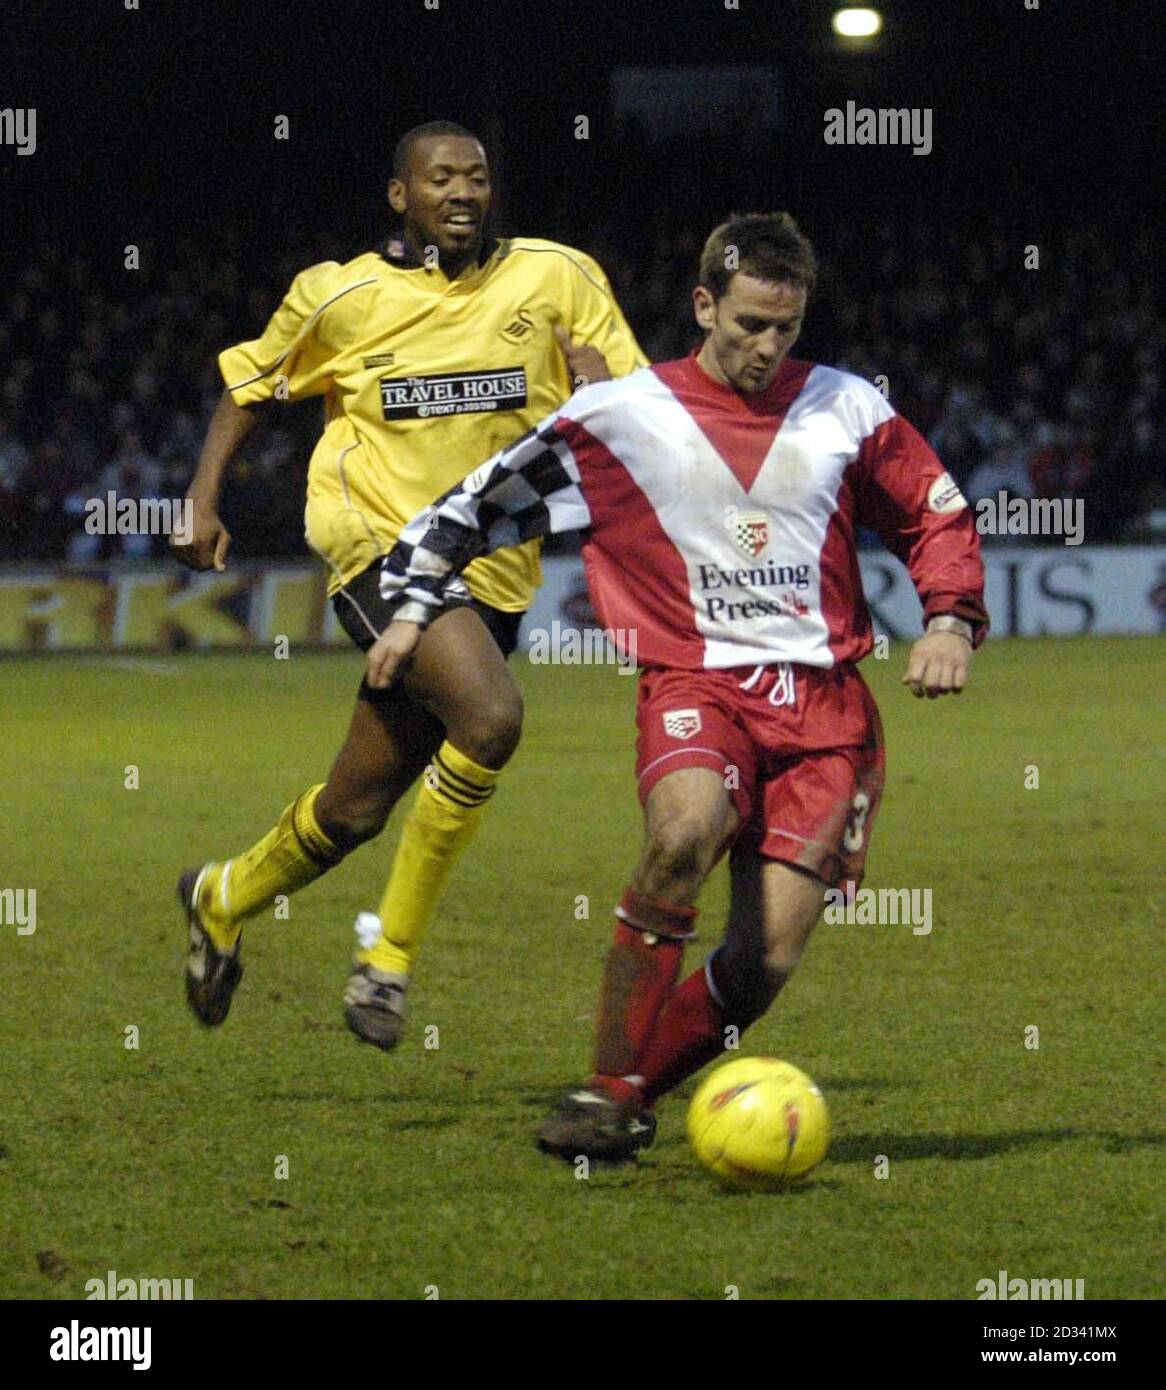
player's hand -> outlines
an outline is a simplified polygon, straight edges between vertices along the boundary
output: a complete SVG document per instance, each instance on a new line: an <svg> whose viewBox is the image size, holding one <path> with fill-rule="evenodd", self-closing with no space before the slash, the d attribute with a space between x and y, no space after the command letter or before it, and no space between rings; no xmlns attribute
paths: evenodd
<svg viewBox="0 0 1166 1390"><path fill-rule="evenodd" d="M940 631L926 634L912 646L906 673L902 680L918 698L960 693L967 682L972 651L971 642L956 633Z"/></svg>
<svg viewBox="0 0 1166 1390"><path fill-rule="evenodd" d="M587 385L612 379L606 360L596 347L590 345L573 343L567 331L560 323L554 329L556 338L564 354L574 391Z"/></svg>
<svg viewBox="0 0 1166 1390"><path fill-rule="evenodd" d="M190 502L193 512L193 522L190 540L180 543L175 537L171 536L171 548L175 558L188 567L197 571L204 571L212 568L219 572L224 572L231 538L213 505L188 495L186 500Z"/></svg>
<svg viewBox="0 0 1166 1390"><path fill-rule="evenodd" d="M417 624L401 620L392 620L380 635L368 653L366 679L371 688L379 690L388 689L401 671L408 666L418 645L422 630Z"/></svg>

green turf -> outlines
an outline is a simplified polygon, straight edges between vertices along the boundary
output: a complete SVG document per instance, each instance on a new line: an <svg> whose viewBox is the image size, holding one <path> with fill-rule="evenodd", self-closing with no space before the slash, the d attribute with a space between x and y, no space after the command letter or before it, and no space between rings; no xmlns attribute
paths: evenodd
<svg viewBox="0 0 1166 1390"><path fill-rule="evenodd" d="M916 702L898 685L906 650L864 666L883 711L889 750L888 792L873 837L868 884L932 888L935 926L928 938L901 927L821 926L793 983L742 1049L791 1059L822 1083L835 1125L831 1154L807 1190L787 1196L723 1194L697 1165L683 1137L684 1093L662 1107L659 1140L636 1167L575 1173L534 1150L529 1134L549 1094L582 1073L611 906L628 878L640 837L631 763L633 682L608 669L519 667L527 701L527 735L424 952L407 1042L396 1056L359 1046L344 1029L339 1007L357 909L375 906L390 859L393 831L291 901L290 921L258 920L246 932L247 976L225 1028L207 1035L188 1018L182 994L183 933L171 893L181 867L249 845L296 793L324 775L344 729L359 664L354 656L198 657L140 664L76 658L0 663L5 787L0 885L38 889L36 935L1 927L0 1295L77 1298L93 1276L193 1278L196 1297L408 1297L649 1297L886 1297L973 1298L980 1278L1084 1278L1087 1298L1162 1295L1162 829L1161 640L1091 640L993 643L977 657L973 688L958 701ZM719 874L702 898L702 947L715 940L726 894ZM123 789L126 765L140 767L140 790ZM590 921L575 919L577 894L589 895ZM125 1049L126 1026L140 1028L140 1049ZM1039 767L1039 790L1023 786L1028 764ZM1023 1045L1030 1024L1040 1027L1039 1051Z"/></svg>

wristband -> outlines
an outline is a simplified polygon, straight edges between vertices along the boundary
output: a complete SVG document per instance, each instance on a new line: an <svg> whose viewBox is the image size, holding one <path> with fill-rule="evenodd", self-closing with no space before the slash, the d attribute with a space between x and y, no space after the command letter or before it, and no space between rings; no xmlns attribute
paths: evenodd
<svg viewBox="0 0 1166 1390"><path fill-rule="evenodd" d="M953 615L946 614L933 616L928 622L926 629L928 635L934 632L951 632L965 639L971 644L973 640L973 629L970 623Z"/></svg>
<svg viewBox="0 0 1166 1390"><path fill-rule="evenodd" d="M400 621L412 623L423 629L427 628L430 622L442 609L433 609L418 600L407 599L397 605L391 616L391 621Z"/></svg>

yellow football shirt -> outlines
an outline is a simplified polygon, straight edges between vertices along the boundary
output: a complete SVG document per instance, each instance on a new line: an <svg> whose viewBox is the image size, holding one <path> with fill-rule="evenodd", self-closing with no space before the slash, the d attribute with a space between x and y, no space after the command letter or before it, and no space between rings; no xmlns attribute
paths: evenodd
<svg viewBox="0 0 1166 1390"><path fill-rule="evenodd" d="M545 239L513 238L500 241L485 259L451 282L440 269L408 266L371 251L343 265L327 261L300 272L259 339L228 348L218 356L223 379L239 406L275 399L325 398L325 428L310 460L305 521L308 544L332 569L330 594L391 548L404 524L477 464L514 440L566 400L573 390L553 326L563 324L575 341L593 345L603 354L614 377L647 364L598 263L580 251ZM475 597L505 611L525 610L541 580L537 541L474 561L464 575Z"/></svg>

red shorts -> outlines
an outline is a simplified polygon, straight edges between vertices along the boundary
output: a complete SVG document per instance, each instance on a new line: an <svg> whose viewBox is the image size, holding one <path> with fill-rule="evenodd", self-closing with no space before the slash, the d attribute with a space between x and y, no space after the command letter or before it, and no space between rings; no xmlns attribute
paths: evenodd
<svg viewBox="0 0 1166 1390"><path fill-rule="evenodd" d="M763 857L803 867L831 887L862 879L871 826L881 797L886 767L881 722L873 697L854 665L822 669L787 663L773 666L694 671L648 670L641 674L638 695L637 779L642 804L660 779L681 768L707 767L723 777L740 817L738 843Z"/></svg>

